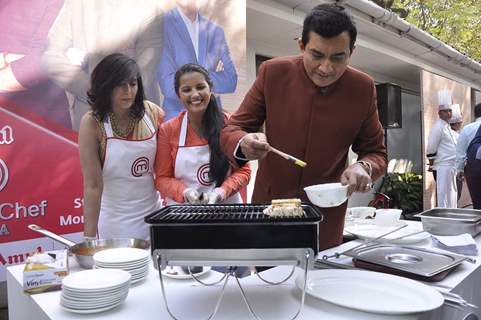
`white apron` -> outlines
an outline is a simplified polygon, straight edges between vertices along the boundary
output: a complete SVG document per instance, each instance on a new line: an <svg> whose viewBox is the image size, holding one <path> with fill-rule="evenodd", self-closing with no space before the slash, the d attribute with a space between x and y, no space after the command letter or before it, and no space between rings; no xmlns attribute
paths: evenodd
<svg viewBox="0 0 481 320"><path fill-rule="evenodd" d="M208 144L201 146L185 147L185 142L187 134L187 124L188 120L187 113L185 113L182 121L179 139L179 146L175 161L174 174L175 178L181 180L187 188L193 188L200 192L206 193L215 190L215 184L209 178L209 170L210 152ZM242 203L242 199L238 191L221 203ZM167 205L179 204L172 199L166 198Z"/></svg>
<svg viewBox="0 0 481 320"><path fill-rule="evenodd" d="M109 117L104 124L107 139L105 157L102 173L103 177L103 189L98 227L99 237L104 239L115 238L128 238L149 239L149 226L143 221L146 215L161 208L161 198L154 185L153 168L156 151L156 132L150 117L145 113L143 119L152 133L152 137L142 140L132 141L114 137Z"/></svg>

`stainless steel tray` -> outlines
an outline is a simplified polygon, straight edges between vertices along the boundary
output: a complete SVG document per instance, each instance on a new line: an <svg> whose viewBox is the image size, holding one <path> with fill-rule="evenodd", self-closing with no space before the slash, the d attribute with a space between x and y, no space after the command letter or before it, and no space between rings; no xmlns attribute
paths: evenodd
<svg viewBox="0 0 481 320"><path fill-rule="evenodd" d="M421 218L423 229L428 232L435 235L457 235L465 233L471 234L473 237L477 235L481 232L481 210L467 209L439 208L435 208L423 212L414 216Z"/></svg>
<svg viewBox="0 0 481 320"><path fill-rule="evenodd" d="M454 253L438 250L426 249L415 247L397 245L383 244L378 243L347 252L345 254L354 258L360 260L411 273L426 277L430 277L439 273L451 269L469 258Z"/></svg>

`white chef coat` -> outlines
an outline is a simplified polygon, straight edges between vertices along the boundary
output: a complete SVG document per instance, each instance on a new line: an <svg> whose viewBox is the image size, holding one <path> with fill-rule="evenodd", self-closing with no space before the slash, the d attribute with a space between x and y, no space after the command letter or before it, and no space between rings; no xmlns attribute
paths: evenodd
<svg viewBox="0 0 481 320"><path fill-rule="evenodd" d="M449 124L445 121L439 118L435 123L430 132L428 139L427 149L426 152L429 159L434 159L433 168L436 171L440 165L445 165L454 167L456 159L456 147L457 141L455 132L451 128Z"/></svg>

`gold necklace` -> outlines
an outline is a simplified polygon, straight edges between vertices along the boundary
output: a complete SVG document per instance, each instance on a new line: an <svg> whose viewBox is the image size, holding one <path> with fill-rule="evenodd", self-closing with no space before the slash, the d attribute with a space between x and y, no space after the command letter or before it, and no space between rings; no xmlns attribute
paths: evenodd
<svg viewBox="0 0 481 320"><path fill-rule="evenodd" d="M116 135L123 138L127 138L130 133L133 129L135 125L136 122L134 118L129 114L129 122L126 128L123 130L119 128L115 114L113 112L109 112L109 117L111 121L112 129L115 134Z"/></svg>

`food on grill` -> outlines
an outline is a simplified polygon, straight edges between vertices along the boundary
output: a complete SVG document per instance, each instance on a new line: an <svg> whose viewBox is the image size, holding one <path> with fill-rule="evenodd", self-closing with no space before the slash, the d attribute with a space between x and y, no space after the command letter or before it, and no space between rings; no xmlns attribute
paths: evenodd
<svg viewBox="0 0 481 320"><path fill-rule="evenodd" d="M265 214L272 217L280 217L278 216L287 217L300 217L304 215L304 212L301 206L301 200L297 198L292 199L274 199L271 201L271 205L264 209L263 212Z"/></svg>

